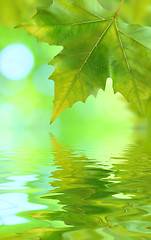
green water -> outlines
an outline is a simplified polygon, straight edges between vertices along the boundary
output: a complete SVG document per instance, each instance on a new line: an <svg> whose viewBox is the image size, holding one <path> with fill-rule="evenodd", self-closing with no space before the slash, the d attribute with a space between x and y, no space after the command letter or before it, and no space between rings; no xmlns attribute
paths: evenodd
<svg viewBox="0 0 151 240"><path fill-rule="evenodd" d="M33 137L32 135L20 138L20 136L6 138L12 143L0 141L0 173L0 238L2 240L13 240L17 239L30 240L92 240L102 240L151 239L151 148L150 139L141 134L136 135L132 139L122 133L119 138L116 133L110 137L104 136L97 140L91 139L84 141L80 138L73 141L72 136L68 136L65 141L52 135L46 134L47 136L37 135Z"/></svg>

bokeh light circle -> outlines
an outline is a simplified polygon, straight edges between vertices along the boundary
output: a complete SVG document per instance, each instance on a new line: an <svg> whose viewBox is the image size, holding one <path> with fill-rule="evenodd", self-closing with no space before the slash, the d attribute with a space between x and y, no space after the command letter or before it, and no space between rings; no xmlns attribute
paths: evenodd
<svg viewBox="0 0 151 240"><path fill-rule="evenodd" d="M34 58L32 53L28 47L27 47L23 44L10 44L1 51L0 56L0 72L7 78L11 80L19 80L27 76L32 69L34 64Z"/></svg>

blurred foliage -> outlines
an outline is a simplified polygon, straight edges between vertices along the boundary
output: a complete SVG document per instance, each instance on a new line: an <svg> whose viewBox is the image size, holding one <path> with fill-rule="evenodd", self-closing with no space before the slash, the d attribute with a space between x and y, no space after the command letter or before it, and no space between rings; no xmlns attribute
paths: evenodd
<svg viewBox="0 0 151 240"><path fill-rule="evenodd" d="M104 8L105 8L110 11L117 11L118 8L121 2L121 0L98 0L98 1L103 7Z"/></svg>
<svg viewBox="0 0 151 240"><path fill-rule="evenodd" d="M0 28L0 33L1 37L0 44L0 52L8 46L13 46L13 44L21 44L26 47L30 51L33 56L34 60L34 65L28 76L25 77L16 81L12 81L12 80L4 76L0 70L0 82L1 86L0 91L0 97L1 101L0 108L1 115L0 124L0 128L15 128L38 127L49 127L49 121L50 119L54 92L54 87L51 81L48 80L48 76L52 73L53 69L52 66L47 66L48 62L52 59L59 53L62 48L55 46L50 46L45 43L37 43L35 39L30 36L26 31L22 30L12 29L9 27L2 25ZM9 70L9 66L8 64L8 72Z"/></svg>
<svg viewBox="0 0 151 240"><path fill-rule="evenodd" d="M129 23L138 24L142 25L151 26L151 21L150 17L151 13L151 0L127 0L126 4L121 8L121 12L120 15L123 19Z"/></svg>
<svg viewBox="0 0 151 240"><path fill-rule="evenodd" d="M123 20L129 23L137 24L146 25L150 26L151 24L150 16L151 12L151 0L125 0L123 5L120 10L119 15ZM101 5L105 8L110 11L117 11L119 4L120 6L121 0L98 0Z"/></svg>
<svg viewBox="0 0 151 240"><path fill-rule="evenodd" d="M41 7L48 7L52 2L52 0L4 0L0 0L0 24L5 24L9 26L13 27L33 16L36 12L36 7L40 6Z"/></svg>

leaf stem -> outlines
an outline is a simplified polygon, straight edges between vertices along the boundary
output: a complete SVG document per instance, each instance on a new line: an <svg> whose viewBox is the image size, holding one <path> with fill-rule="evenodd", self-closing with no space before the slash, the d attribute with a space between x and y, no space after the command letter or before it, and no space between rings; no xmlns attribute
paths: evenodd
<svg viewBox="0 0 151 240"><path fill-rule="evenodd" d="M122 0L122 1L115 15L113 19L115 19L122 6L124 2L124 0Z"/></svg>

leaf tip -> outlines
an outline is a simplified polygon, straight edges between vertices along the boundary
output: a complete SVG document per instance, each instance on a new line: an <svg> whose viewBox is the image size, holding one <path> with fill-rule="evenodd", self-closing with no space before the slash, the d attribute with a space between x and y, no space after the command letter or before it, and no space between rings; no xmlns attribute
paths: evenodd
<svg viewBox="0 0 151 240"><path fill-rule="evenodd" d="M56 115L55 117L54 111L53 111L50 121L50 126L51 126L53 122L54 122L57 117Z"/></svg>
<svg viewBox="0 0 151 240"><path fill-rule="evenodd" d="M51 119L50 122L50 127L54 121L54 120Z"/></svg>

